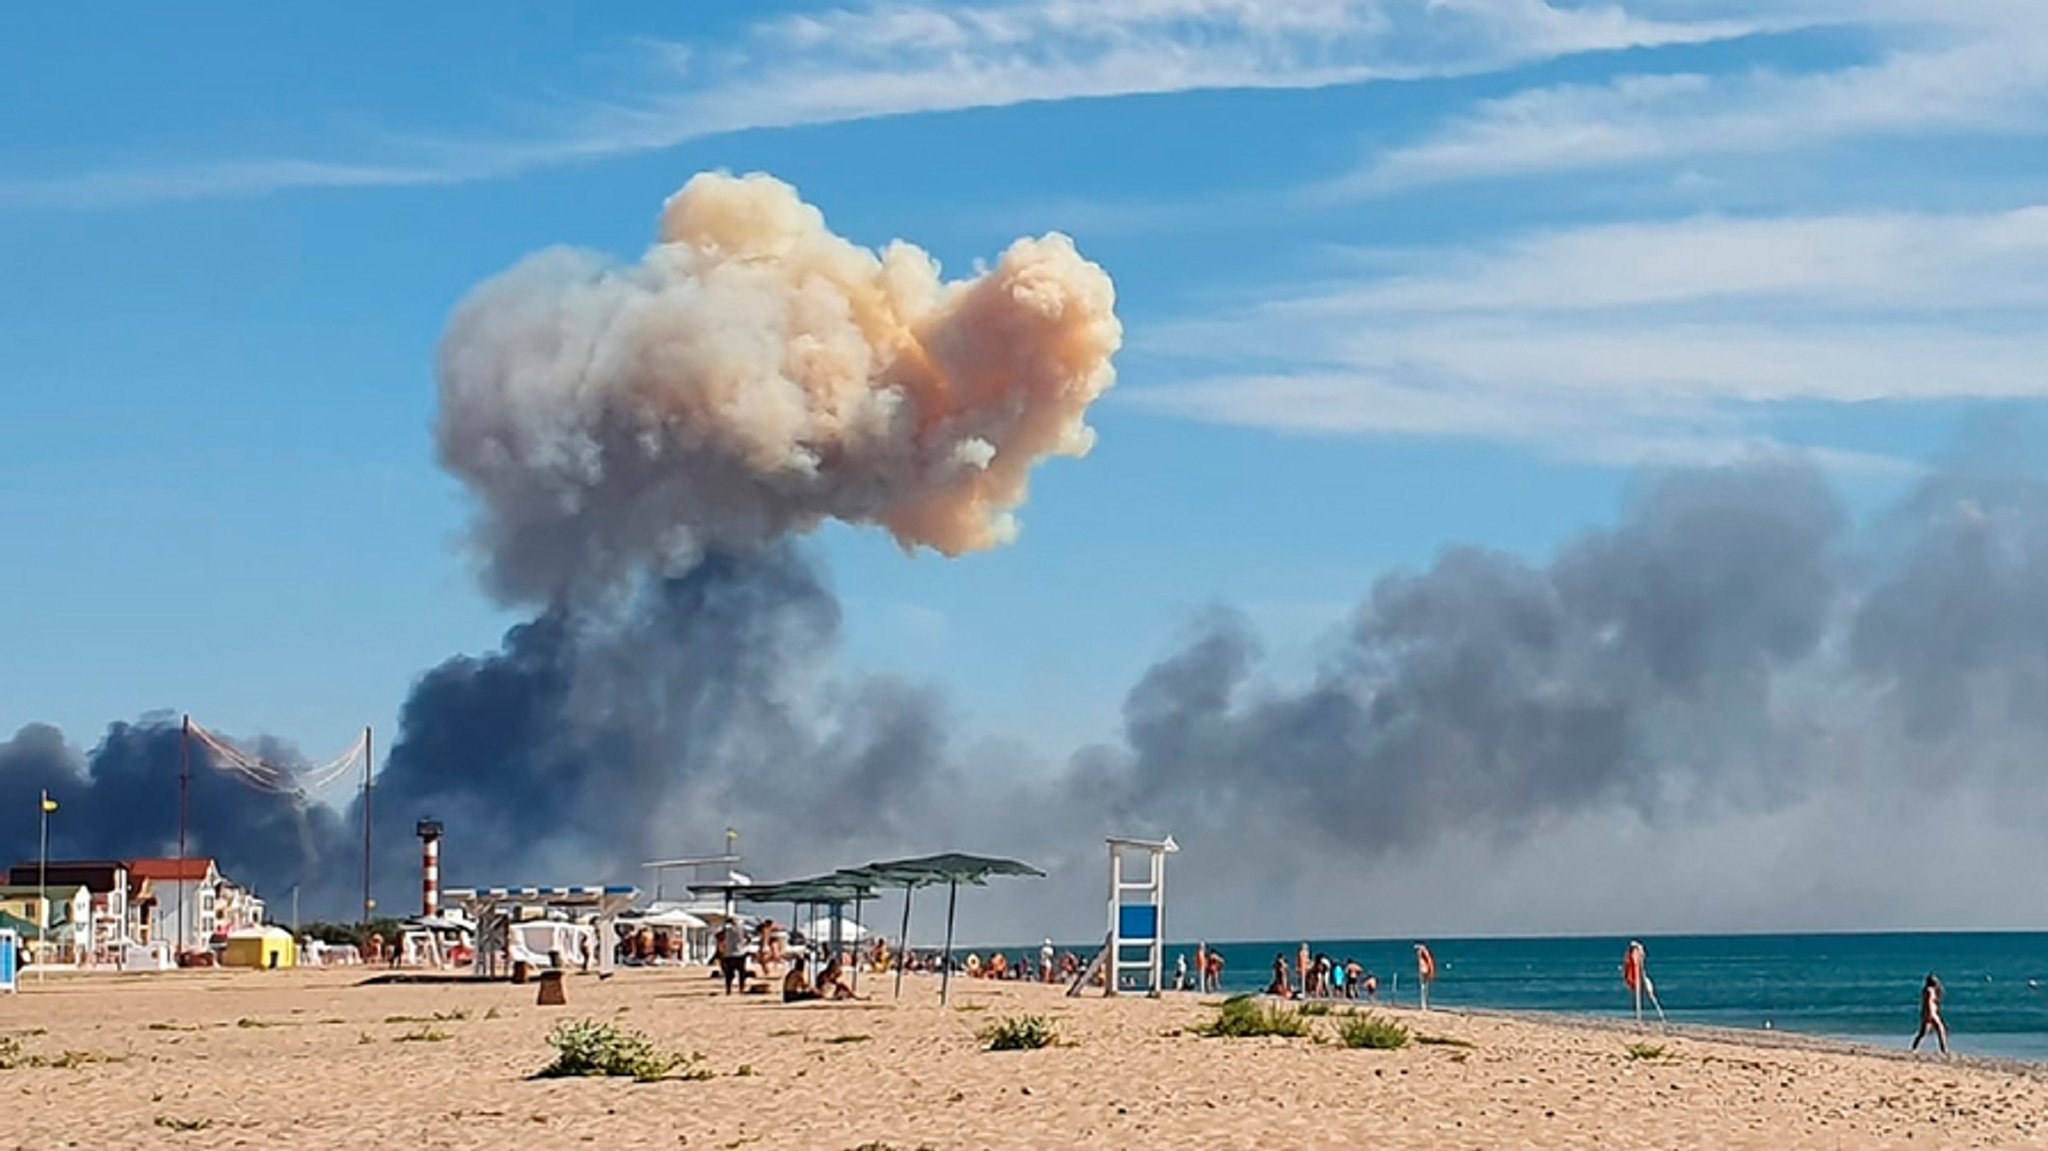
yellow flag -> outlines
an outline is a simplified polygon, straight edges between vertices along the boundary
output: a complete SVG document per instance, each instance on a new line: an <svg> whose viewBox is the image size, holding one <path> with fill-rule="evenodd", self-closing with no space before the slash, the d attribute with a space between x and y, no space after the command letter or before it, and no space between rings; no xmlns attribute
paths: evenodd
<svg viewBox="0 0 2048 1151"><path fill-rule="evenodd" d="M47 813L58 811L58 803L54 800L45 795L42 800L42 810Z"/></svg>

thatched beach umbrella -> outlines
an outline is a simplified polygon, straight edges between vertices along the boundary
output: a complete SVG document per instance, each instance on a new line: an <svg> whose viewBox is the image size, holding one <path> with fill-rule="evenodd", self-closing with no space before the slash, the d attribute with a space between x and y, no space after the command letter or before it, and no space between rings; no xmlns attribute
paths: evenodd
<svg viewBox="0 0 2048 1151"><path fill-rule="evenodd" d="M877 887L902 887L905 897L902 944L907 949L912 900L916 888L946 883L949 891L941 996L942 1005L948 1001L957 894L959 884L984 885L991 876L1044 877L1045 873L1029 865L1014 860L957 853L944 854L875 863L843 871L840 875L870 881ZM894 992L900 997L903 963L899 955Z"/></svg>

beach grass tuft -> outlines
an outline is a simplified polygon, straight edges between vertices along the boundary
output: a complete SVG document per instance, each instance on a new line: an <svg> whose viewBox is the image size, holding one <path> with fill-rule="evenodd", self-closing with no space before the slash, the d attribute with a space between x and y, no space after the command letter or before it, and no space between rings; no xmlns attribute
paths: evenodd
<svg viewBox="0 0 2048 1151"><path fill-rule="evenodd" d="M451 1034L428 1025L421 1025L406 1033L396 1037L393 1042L442 1042L452 1038Z"/></svg>
<svg viewBox="0 0 2048 1151"><path fill-rule="evenodd" d="M981 1031L979 1037L990 1051L1035 1050L1052 1045L1056 1039L1055 1028L1051 1021L1044 1016L1029 1015L1018 1017L1009 1017L996 1021Z"/></svg>
<svg viewBox="0 0 2048 1151"><path fill-rule="evenodd" d="M674 1077L697 1079L709 1077L709 1073L694 1068L692 1057L657 1049L652 1040L640 1032L622 1029L610 1023L587 1019L558 1025L548 1036L557 1053L555 1060L535 1074L535 1078L580 1077L591 1076L632 1078L643 1083Z"/></svg>
<svg viewBox="0 0 2048 1151"><path fill-rule="evenodd" d="M127 1057L100 1052L80 1050L66 1050L53 1057L33 1059L31 1065L63 1069L87 1066L96 1064L125 1062Z"/></svg>
<svg viewBox="0 0 2048 1151"><path fill-rule="evenodd" d="M1302 1003L1297 1010L1302 1017L1326 1017L1333 1013L1333 1006L1326 1002L1311 1001Z"/></svg>
<svg viewBox="0 0 2048 1151"><path fill-rule="evenodd" d="M393 1015L385 1017L384 1022L388 1024L403 1024L408 1023L421 1024L465 1021L469 1016L466 1010L457 1009L445 1012L434 1012L428 1015Z"/></svg>
<svg viewBox="0 0 2048 1151"><path fill-rule="evenodd" d="M51 1057L25 1051L16 1036L0 1036L0 1070L12 1070L20 1068L46 1068L67 1069L97 1064L126 1062L127 1056L80 1050L67 1050ZM43 1034L38 1030L33 1034Z"/></svg>
<svg viewBox="0 0 2048 1151"><path fill-rule="evenodd" d="M1410 1033L1406 1027L1396 1022L1370 1015L1352 1014L1342 1018L1337 1027L1338 1037L1346 1047L1356 1049L1393 1050L1405 1047L1410 1041Z"/></svg>
<svg viewBox="0 0 2048 1151"><path fill-rule="evenodd" d="M1417 1033L1412 1038L1415 1043L1422 1046L1438 1046L1470 1049L1476 1046L1472 1041L1455 1037L1424 1034Z"/></svg>
<svg viewBox="0 0 2048 1151"><path fill-rule="evenodd" d="M1640 1061L1653 1061L1665 1059L1671 1057L1664 1045L1635 1042L1627 1045L1626 1052L1631 1060Z"/></svg>
<svg viewBox="0 0 2048 1151"><path fill-rule="evenodd" d="M1197 1033L1210 1037L1225 1038L1277 1037L1300 1038L1310 1034L1311 1024L1297 1012L1286 1008L1264 1004L1254 997L1247 995L1227 999L1220 1005L1215 1019L1196 1028Z"/></svg>

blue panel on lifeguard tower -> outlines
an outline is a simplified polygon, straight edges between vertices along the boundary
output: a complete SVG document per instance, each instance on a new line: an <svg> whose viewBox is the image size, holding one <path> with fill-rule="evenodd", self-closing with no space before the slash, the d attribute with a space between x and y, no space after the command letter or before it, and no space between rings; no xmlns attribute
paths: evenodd
<svg viewBox="0 0 2048 1151"><path fill-rule="evenodd" d="M1155 937L1157 932L1157 907L1146 904L1128 904L1119 907L1118 932L1121 939L1128 940L1149 940Z"/></svg>

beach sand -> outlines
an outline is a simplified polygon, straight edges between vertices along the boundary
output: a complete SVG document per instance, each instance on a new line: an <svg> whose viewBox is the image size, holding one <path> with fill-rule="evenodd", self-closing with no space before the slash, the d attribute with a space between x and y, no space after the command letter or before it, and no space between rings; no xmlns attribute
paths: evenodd
<svg viewBox="0 0 2048 1151"><path fill-rule="evenodd" d="M2037 1068L1917 1059L1773 1036L1771 1042L1524 1018L1383 1010L1420 1034L1465 1042L1373 1052L1306 1040L1200 1038L1187 1030L1213 1015L1214 997L1065 999L1058 988L956 980L952 1007L938 1006L936 979L912 976L899 1003L880 979L877 1002L795 1005L719 994L702 969L622 972L615 978L571 977L567 1007L537 1008L532 984L363 985L363 970L25 978L21 995L0 999L0 1031L16 1041L15 1066L0 1072L6 1117L0 1147L101 1149L151 1146L831 1148L1250 1147L1822 1148L2048 1146L2048 1076ZM552 1055L545 1036L557 1022L594 1017L646 1032L663 1047L697 1053L708 1080L531 1080ZM984 1052L975 1034L993 1019L1026 1012L1050 1015L1066 1045L1032 1052ZM1627 1047L1640 1041L1664 1046L1665 1058L1636 1059Z"/></svg>

